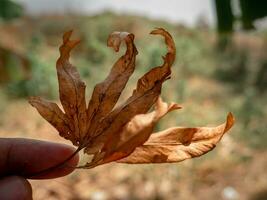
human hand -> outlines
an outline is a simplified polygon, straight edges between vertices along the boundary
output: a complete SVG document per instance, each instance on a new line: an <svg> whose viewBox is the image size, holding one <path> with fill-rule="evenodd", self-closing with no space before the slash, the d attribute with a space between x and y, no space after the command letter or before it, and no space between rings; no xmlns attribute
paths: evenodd
<svg viewBox="0 0 267 200"><path fill-rule="evenodd" d="M30 183L27 180L25 176L33 174L33 175L37 172L44 170L52 166L56 165L65 159L73 153L75 149L67 145L48 142L36 140L17 138L0 138L0 194L1 200L32 200L32 191ZM75 169L67 166L77 166L79 158L76 154L72 159L67 162L64 166L57 168L44 174L41 174L32 178L35 179L49 179L64 176L72 172Z"/></svg>

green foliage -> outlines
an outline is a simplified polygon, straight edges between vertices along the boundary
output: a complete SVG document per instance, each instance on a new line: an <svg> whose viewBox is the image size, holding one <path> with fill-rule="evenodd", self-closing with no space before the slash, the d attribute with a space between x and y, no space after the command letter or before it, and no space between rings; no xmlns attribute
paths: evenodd
<svg viewBox="0 0 267 200"><path fill-rule="evenodd" d="M188 75L196 74L207 75L211 74L213 71L215 69L210 66L214 64L212 62L211 51L210 47L207 47L207 43L197 33L192 31L192 34L188 35L179 35L179 33L175 39L175 40L177 47L177 61L180 66L180 67L183 72L184 73Z"/></svg>
<svg viewBox="0 0 267 200"><path fill-rule="evenodd" d="M99 65L104 63L106 61L108 54L107 48L105 44L97 39L95 35L93 36L89 35L89 37L85 39L86 53L86 58L93 64Z"/></svg>
<svg viewBox="0 0 267 200"><path fill-rule="evenodd" d="M11 82L7 85L6 90L8 94L14 97L25 97L39 95L41 94L43 96L52 98L56 97L56 83L55 70L51 67L44 63L40 62L33 55L30 59L31 65L31 77L28 79L22 79L16 80Z"/></svg>
<svg viewBox="0 0 267 200"><path fill-rule="evenodd" d="M0 3L0 18L5 19L3 20L8 20L22 16L23 12L23 9L21 5L11 0L1 0Z"/></svg>
<svg viewBox="0 0 267 200"><path fill-rule="evenodd" d="M4 93L3 89L0 88L0 116L5 110L5 108L7 104L8 100L8 99L5 92Z"/></svg>
<svg viewBox="0 0 267 200"><path fill-rule="evenodd" d="M218 67L215 73L216 77L220 80L235 83L235 84L238 88L239 89L245 86L246 85L244 85L247 79L248 73L247 66L249 59L246 51L238 50L233 47L234 48L227 49L224 51L219 51L216 56L218 60Z"/></svg>
<svg viewBox="0 0 267 200"><path fill-rule="evenodd" d="M256 89L257 87L260 92L266 92L267 90L267 60L262 63L261 64L259 71L258 71L255 83Z"/></svg>
<svg viewBox="0 0 267 200"><path fill-rule="evenodd" d="M25 97L37 95L41 95L52 98L56 97L56 84L57 84L55 71L54 66L54 62L44 61L41 60L38 54L38 46L40 42L37 37L33 37L32 42L29 47L27 58L29 60L30 70L30 77L21 76L17 75L18 71L13 69L20 69L18 63L11 63L9 69L10 67L10 73L13 77L9 83L7 84L6 89L7 93L13 97Z"/></svg>
<svg viewBox="0 0 267 200"><path fill-rule="evenodd" d="M259 95L256 90L252 88L248 88L244 95L244 97L239 107L236 108L237 118L240 120L241 124L240 123L241 127L242 134L239 135L239 139L248 143L253 147L256 148L266 148L267 146L267 137L266 133L267 127L266 121L267 111L265 106L264 108L265 100L261 98L258 98Z"/></svg>

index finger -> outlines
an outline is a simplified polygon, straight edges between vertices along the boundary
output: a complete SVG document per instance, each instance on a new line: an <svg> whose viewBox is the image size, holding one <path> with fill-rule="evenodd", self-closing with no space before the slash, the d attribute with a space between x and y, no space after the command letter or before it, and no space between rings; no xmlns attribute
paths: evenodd
<svg viewBox="0 0 267 200"><path fill-rule="evenodd" d="M11 175L17 175L27 177L31 177L31 175L37 174L41 171L56 165L61 162L74 153L75 149L68 145L49 142L29 139L17 138L0 138L0 177ZM46 173L37 175L32 178L36 179L46 179L59 177L64 176L72 172L74 168L78 163L79 159L78 155L76 155L65 164L57 168Z"/></svg>

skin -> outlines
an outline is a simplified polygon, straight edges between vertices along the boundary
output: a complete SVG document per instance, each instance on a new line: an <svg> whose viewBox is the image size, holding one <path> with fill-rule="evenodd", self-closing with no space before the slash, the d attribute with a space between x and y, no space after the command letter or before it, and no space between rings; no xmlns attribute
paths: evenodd
<svg viewBox="0 0 267 200"><path fill-rule="evenodd" d="M19 138L0 138L0 195L1 199L16 200L32 200L32 189L30 184L26 178L35 179L50 179L64 176L72 172L75 166L77 166L79 159L78 155L75 156L64 165L58 168L48 172L35 176L33 175L42 170L46 169L59 163L65 159L72 154L76 150L72 147L64 144L60 144L43 141Z"/></svg>

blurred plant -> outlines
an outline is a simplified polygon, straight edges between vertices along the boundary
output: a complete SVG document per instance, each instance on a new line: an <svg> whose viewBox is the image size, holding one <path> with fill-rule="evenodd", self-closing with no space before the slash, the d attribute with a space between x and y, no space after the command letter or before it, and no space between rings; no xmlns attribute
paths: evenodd
<svg viewBox="0 0 267 200"><path fill-rule="evenodd" d="M106 61L108 54L108 53L105 47L106 44L100 41L95 37L91 35L86 40L85 42L86 50L87 53L86 56L89 61L93 64L102 64Z"/></svg>
<svg viewBox="0 0 267 200"><path fill-rule="evenodd" d="M267 91L267 60L262 63L260 68L257 74L255 83L256 89L257 87L260 92L264 92Z"/></svg>
<svg viewBox="0 0 267 200"><path fill-rule="evenodd" d="M1 72L0 79L1 83L5 83L7 81L17 80L22 78L23 76L24 78L25 73L21 64L21 59L14 53L5 49L1 49L0 51L1 55L2 65L0 68Z"/></svg>
<svg viewBox="0 0 267 200"><path fill-rule="evenodd" d="M160 64L161 62L161 55L165 54L164 53L164 50L161 48L159 48L159 45L155 45L153 46L149 46L151 47L147 50L151 51L147 54L151 56L148 57L148 64L154 66L156 66Z"/></svg>
<svg viewBox="0 0 267 200"><path fill-rule="evenodd" d="M234 83L237 87L239 90L245 88L248 74L247 66L248 60L248 55L246 50L237 50L233 45L232 47L227 49L224 52L220 51L216 52L217 64L218 64L217 69L215 72L215 76L220 80Z"/></svg>
<svg viewBox="0 0 267 200"><path fill-rule="evenodd" d="M248 88L245 92L244 98L239 108L237 108L236 112L240 121L242 125L242 134L239 135L240 139L251 145L252 147L257 148L266 148L267 144L267 136L265 131L267 130L266 118L265 116L267 115L266 110L263 106L264 106L264 99L258 98L258 93L256 89L254 88Z"/></svg>
<svg viewBox="0 0 267 200"><path fill-rule="evenodd" d="M176 37L175 40L177 48L177 52L179 52L178 57L178 63L180 66L176 73L184 73L182 74L186 76L190 76L193 74L203 75L205 76L210 75L213 71L214 68L210 67L213 63L210 61L212 61L211 57L210 50L204 40L200 38L199 34L197 34L197 32L192 31L191 35L179 35L179 37Z"/></svg>
<svg viewBox="0 0 267 200"><path fill-rule="evenodd" d="M8 94L14 97L26 97L42 93L42 94L47 95L51 98L55 98L57 93L55 87L56 83L56 77L53 75L55 71L53 65L48 62L42 62L38 55L38 46L41 42L39 36L33 37L27 53L27 57L29 61L30 69L30 75L27 77L17 75L18 70L13 70L17 65L12 62L10 73L17 77L15 77L6 85L6 90ZM48 84L43 85L39 84L44 81Z"/></svg>
<svg viewBox="0 0 267 200"><path fill-rule="evenodd" d="M4 20L8 20L16 18L22 16L23 12L23 7L19 4L18 3L11 0L1 0L0 3L0 18L2 18Z"/></svg>
<svg viewBox="0 0 267 200"><path fill-rule="evenodd" d="M0 114L2 114L5 110L8 100L8 99L5 93L1 87L0 89Z"/></svg>

